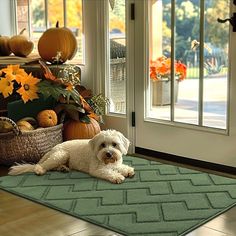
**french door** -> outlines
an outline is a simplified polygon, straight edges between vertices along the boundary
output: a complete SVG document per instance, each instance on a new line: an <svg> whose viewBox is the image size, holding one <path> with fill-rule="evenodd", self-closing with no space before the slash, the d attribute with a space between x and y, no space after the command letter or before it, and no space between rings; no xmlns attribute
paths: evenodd
<svg viewBox="0 0 236 236"><path fill-rule="evenodd" d="M136 125L135 130L135 146L143 148L177 155L236 167L236 59L236 48L232 45L236 45L236 34L228 22L222 24L218 22L217 18L225 19L231 17L234 9L233 1L227 0L191 0L187 1L161 0L150 0L146 1L135 1L135 8L136 12L134 40L135 44L135 100Z"/></svg>

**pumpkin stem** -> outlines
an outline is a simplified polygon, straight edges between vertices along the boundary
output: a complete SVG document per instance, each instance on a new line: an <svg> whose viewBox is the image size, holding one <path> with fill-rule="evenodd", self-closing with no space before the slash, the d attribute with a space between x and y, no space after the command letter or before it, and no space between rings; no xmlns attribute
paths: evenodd
<svg viewBox="0 0 236 236"><path fill-rule="evenodd" d="M59 28L59 21L57 21L56 24L56 28Z"/></svg>
<svg viewBox="0 0 236 236"><path fill-rule="evenodd" d="M26 29L27 28L24 28L20 31L19 35L22 35L23 33Z"/></svg>

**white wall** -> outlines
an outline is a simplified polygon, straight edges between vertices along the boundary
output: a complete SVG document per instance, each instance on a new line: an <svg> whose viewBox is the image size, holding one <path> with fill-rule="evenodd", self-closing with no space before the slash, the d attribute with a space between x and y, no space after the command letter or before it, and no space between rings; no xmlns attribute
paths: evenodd
<svg viewBox="0 0 236 236"><path fill-rule="evenodd" d="M14 20L15 16L14 12L15 12L14 4L14 0L1 0L0 3L0 35L7 36L11 36L15 34L15 22Z"/></svg>

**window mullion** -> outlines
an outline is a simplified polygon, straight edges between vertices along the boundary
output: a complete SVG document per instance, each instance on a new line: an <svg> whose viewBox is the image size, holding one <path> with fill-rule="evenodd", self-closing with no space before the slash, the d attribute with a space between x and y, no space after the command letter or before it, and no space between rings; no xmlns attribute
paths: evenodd
<svg viewBox="0 0 236 236"><path fill-rule="evenodd" d="M67 0L63 0L63 11L64 23L64 27L67 27Z"/></svg>
<svg viewBox="0 0 236 236"><path fill-rule="evenodd" d="M18 27L17 20L18 22L17 7L17 0L12 0L11 2L11 6L13 10L14 13L12 17L12 22L14 22L14 24L12 26L13 30L11 31L14 33L11 33L16 35L20 32L18 32Z"/></svg>
<svg viewBox="0 0 236 236"><path fill-rule="evenodd" d="M32 34L31 19L31 13L30 0L27 1L28 5L27 8L28 6L28 26L29 38L32 38Z"/></svg>
<svg viewBox="0 0 236 236"><path fill-rule="evenodd" d="M45 4L45 21L46 29L50 28L49 27L48 14L48 0L44 0Z"/></svg>
<svg viewBox="0 0 236 236"><path fill-rule="evenodd" d="M199 65L199 92L198 117L198 123L201 127L203 124L203 95L204 77L204 31L205 13L205 2L204 0L200 2L200 40L200 46Z"/></svg>
<svg viewBox="0 0 236 236"><path fill-rule="evenodd" d="M171 3L171 104L170 117L171 121L174 121L175 103L174 93L175 79L175 23L176 25L175 18L175 0L172 0Z"/></svg>

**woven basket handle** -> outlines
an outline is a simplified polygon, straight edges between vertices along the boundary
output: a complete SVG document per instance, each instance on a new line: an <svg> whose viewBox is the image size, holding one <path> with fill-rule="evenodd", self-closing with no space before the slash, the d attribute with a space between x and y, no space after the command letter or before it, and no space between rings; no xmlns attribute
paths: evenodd
<svg viewBox="0 0 236 236"><path fill-rule="evenodd" d="M14 121L7 117L0 117L0 121L6 121L12 124L13 128L13 132L17 135L21 134L21 132L18 126L17 125Z"/></svg>

